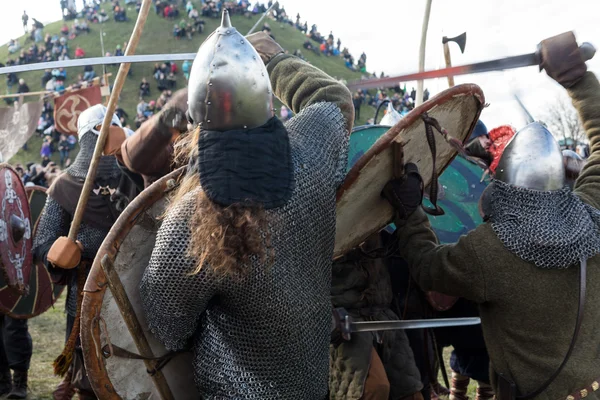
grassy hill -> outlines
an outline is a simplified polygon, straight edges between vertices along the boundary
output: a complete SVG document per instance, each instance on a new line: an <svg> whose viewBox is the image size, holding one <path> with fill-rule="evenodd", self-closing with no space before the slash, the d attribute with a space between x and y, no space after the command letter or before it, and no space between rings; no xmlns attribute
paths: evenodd
<svg viewBox="0 0 600 400"><path fill-rule="evenodd" d="M204 33L195 35L192 40L175 38L172 33L173 25L182 19L169 20L159 16L151 8L136 54L146 54L195 52L204 40L220 23L219 19L202 18L206 21ZM77 45L83 47L87 57L98 57L103 55L100 42L100 33L103 29L105 50L113 53L117 45L121 45L130 38L137 15L135 7L129 6L127 12L130 22L116 22L112 19L104 24L90 24L91 34L82 34L68 42L71 58ZM360 74L347 69L341 57L328 57L305 50L302 46L307 37L292 26L265 19L270 24L273 37L290 53L299 48L307 60L337 79L353 80L359 78ZM160 94L153 78L153 63L140 63L132 65L132 71L122 92L119 105L129 114L128 122L135 131L134 122L136 105L139 101L138 89L141 78L146 77L151 85L151 93L145 101L156 100ZM36 161L40 159L39 152L42 140L35 134L28 143L28 151L21 150L10 161L14 163ZM232 23L242 34L246 34L256 22L259 16L246 17L242 16L232 16ZM19 78L24 78L32 91L44 90L41 86L42 71L19 74ZM83 74L83 67L68 68L66 86L75 82L78 74ZM58 21L45 26L44 33L59 34L63 21ZM373 115L373 108L364 105L365 108L356 124L362 124ZM9 57L7 45L0 47L0 62L5 62ZM23 36L18 39L23 49L28 49L32 43ZM177 89L185 86L186 82L180 71L177 78ZM111 83L115 79L118 66L107 66L107 72L112 72ZM111 18L113 14L109 2L101 4ZM0 82L0 93L7 93L6 82L4 78ZM96 75L102 74L102 66L95 66ZM193 0L197 7L201 0ZM9 56L16 59L18 53ZM59 156L55 153L53 159ZM72 20L67 24L71 26Z"/></svg>

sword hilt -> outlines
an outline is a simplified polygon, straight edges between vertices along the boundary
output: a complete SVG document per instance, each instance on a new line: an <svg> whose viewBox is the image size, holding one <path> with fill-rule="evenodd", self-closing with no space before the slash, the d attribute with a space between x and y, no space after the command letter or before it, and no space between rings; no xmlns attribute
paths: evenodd
<svg viewBox="0 0 600 400"><path fill-rule="evenodd" d="M351 317L348 313L343 307L333 309L333 317L334 321L335 329L339 330L341 335L344 340L349 341L351 340L351 324L352 322Z"/></svg>

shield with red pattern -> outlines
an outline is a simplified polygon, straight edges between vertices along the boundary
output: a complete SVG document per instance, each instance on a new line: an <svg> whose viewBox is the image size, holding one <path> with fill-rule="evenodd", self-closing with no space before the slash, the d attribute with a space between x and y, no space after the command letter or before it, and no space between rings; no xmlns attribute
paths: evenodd
<svg viewBox="0 0 600 400"><path fill-rule="evenodd" d="M30 211L24 186L17 172L7 164L0 164L0 277L5 283L3 291L9 291L17 295L27 294L32 265L32 233Z"/></svg>
<svg viewBox="0 0 600 400"><path fill-rule="evenodd" d="M10 290L4 278L0 275L0 313L6 314L13 318L22 319L28 319L36 316L48 310L57 300L64 288L64 286L54 284L49 273L43 263L39 262L34 262L32 266L26 293L20 293ZM32 227L32 237L35 237L36 227L46 202L46 188L38 186L30 186L25 187L30 213L30 224Z"/></svg>

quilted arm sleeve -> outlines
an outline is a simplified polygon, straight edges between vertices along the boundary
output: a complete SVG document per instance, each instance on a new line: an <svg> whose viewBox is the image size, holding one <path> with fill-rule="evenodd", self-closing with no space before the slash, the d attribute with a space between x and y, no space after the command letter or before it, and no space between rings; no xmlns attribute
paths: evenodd
<svg viewBox="0 0 600 400"><path fill-rule="evenodd" d="M461 237L457 243L448 245L440 245L426 215L423 210L420 208L409 217L404 226L402 226L402 221L396 221L399 231L399 238L400 252L408 262L411 274L421 289L427 291L436 291L444 294L463 297L478 303L486 302L486 285L482 268L477 255L473 247L473 242L477 240L477 229Z"/></svg>
<svg viewBox="0 0 600 400"><path fill-rule="evenodd" d="M190 233L189 220L191 215L193 196L194 192L182 199L181 203L166 216L157 234L156 241L150 260L140 285L140 292L144 311L149 328L168 350L176 351L186 348L189 340L196 331L201 317L209 302L216 292L216 282L208 268L203 268L199 273L193 274L197 261L195 258L188 257L187 252L190 241Z"/></svg>
<svg viewBox="0 0 600 400"><path fill-rule="evenodd" d="M296 114L300 113L305 108L320 102L329 102L337 105L343 115L346 131L349 136L354 120L354 108L351 94L347 87L317 68L293 56L282 54L272 59L267 66L274 93L282 102Z"/></svg>
<svg viewBox="0 0 600 400"><path fill-rule="evenodd" d="M575 192L587 203L597 208L600 208L600 84L596 76L591 72L586 72L583 78L575 85L568 90L574 105L577 110L589 141L590 149L590 155L575 185Z"/></svg>

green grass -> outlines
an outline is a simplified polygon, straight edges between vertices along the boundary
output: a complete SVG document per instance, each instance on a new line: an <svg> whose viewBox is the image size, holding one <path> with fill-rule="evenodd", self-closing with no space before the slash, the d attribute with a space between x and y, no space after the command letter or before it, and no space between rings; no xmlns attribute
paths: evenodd
<svg viewBox="0 0 600 400"><path fill-rule="evenodd" d="M152 7L144 29L136 54L146 54L195 52L210 32L217 28L220 23L218 19L204 18L206 23L204 33L195 35L192 40L184 39L175 39L172 34L173 25L178 22L157 16ZM300 48L306 60L336 78L349 81L360 78L360 73L347 69L341 57L330 57L315 54L301 47L307 38L292 26L265 19L271 27L273 36L282 47L291 53ZM83 47L87 57L96 57L103 56L100 41L100 29L104 31L104 50L113 53L117 45L123 45L131 35L137 15L134 6L129 6L127 14L131 21L124 23L118 23L111 20L103 24L90 24L91 33L81 35L68 42L71 58L77 45ZM154 63L138 63L131 66L132 75L128 77L120 97L120 105L129 115L128 123L133 126L136 106L139 101L138 89L141 78L146 77L151 84L151 94L146 101L158 99L160 93L152 76ZM42 140L34 136L28 144L29 151L20 150L9 162L13 163L24 163L40 160L39 152ZM258 16L246 17L233 15L232 23L242 34L246 34L257 20ZM42 71L19 74L19 78L24 78L32 91L44 90L41 86ZM374 108L367 106L363 106L357 125L363 124L374 115ZM83 73L83 67L68 68L66 86L75 82L78 74ZM58 21L45 26L44 33L59 34L63 21ZM7 45L0 47L0 62L5 62L9 57ZM32 43L23 36L18 39L23 49L28 49ZM181 88L186 84L184 76L179 71L176 89ZM0 79L0 93L8 93L5 79ZM111 82L116 78L117 67L107 66L107 72L112 72ZM103 3L102 6L112 18L110 3ZM95 70L97 75L102 74L102 68L96 65ZM13 58L18 57L18 52L9 56ZM197 6L200 0L192 0ZM71 25L72 20L66 24Z"/></svg>

